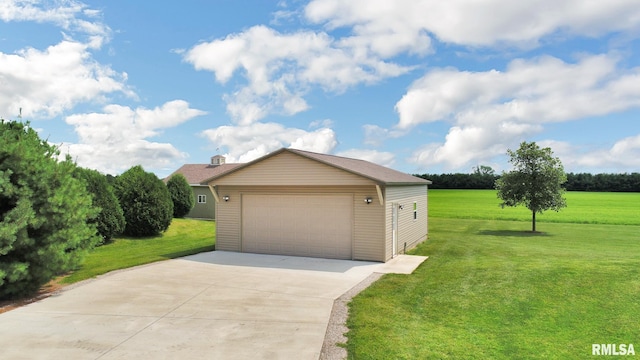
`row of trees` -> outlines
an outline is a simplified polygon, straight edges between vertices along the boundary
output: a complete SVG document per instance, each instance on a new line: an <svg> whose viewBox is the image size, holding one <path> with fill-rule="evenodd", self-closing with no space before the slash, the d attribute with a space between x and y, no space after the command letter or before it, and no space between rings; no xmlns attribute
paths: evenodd
<svg viewBox="0 0 640 360"><path fill-rule="evenodd" d="M136 165L117 177L103 175L95 170L77 167L75 173L76 178L84 180L87 189L92 196L92 205L100 210L97 216L88 222L95 225L101 240L98 245L108 242L114 237L121 234L134 237L154 236L168 229L171 223L172 218L183 218L193 207L195 202L193 192L183 175L179 174L175 175L165 184L155 174L144 171L142 166Z"/></svg>
<svg viewBox="0 0 640 360"><path fill-rule="evenodd" d="M184 217L194 205L194 194L183 175L171 177L167 185L154 174L147 172L140 166L134 166L118 177L108 177L94 170L78 167L68 155L63 161L59 160L59 150L40 138L28 123L0 120L0 299L23 296L33 292L54 277L77 267L88 250L107 242L119 234L137 237L155 235L167 230L173 217Z"/></svg>
<svg viewBox="0 0 640 360"><path fill-rule="evenodd" d="M567 178L566 189L570 191L586 191L609 192L640 192L640 173L634 173L612 174L595 174L595 175L588 173L568 173Z"/></svg>
<svg viewBox="0 0 640 360"><path fill-rule="evenodd" d="M567 181L564 185L564 188L569 191L619 192L640 192L640 173L606 174L574 173L566 173ZM436 189L494 189L496 181L502 176L496 174L490 167L482 166L485 170L479 172L476 167L473 173L469 174L460 173L440 174L424 174L415 176L430 180L434 183L429 188Z"/></svg>
<svg viewBox="0 0 640 360"><path fill-rule="evenodd" d="M438 174L428 174L414 175L432 181L432 183L429 187L433 189L494 189L496 181L499 177L492 168L486 166L482 166L474 169L474 172L470 174L460 173Z"/></svg>

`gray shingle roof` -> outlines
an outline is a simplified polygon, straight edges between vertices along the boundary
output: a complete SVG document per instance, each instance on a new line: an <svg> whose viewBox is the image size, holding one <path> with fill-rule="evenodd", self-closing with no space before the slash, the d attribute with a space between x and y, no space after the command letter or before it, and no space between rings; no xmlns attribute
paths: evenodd
<svg viewBox="0 0 640 360"><path fill-rule="evenodd" d="M175 174L179 173L185 176L187 182L191 185L198 185L210 178L231 170L243 164L239 163L226 163L221 165L215 166L208 164L185 164L164 179L165 182Z"/></svg>
<svg viewBox="0 0 640 360"><path fill-rule="evenodd" d="M321 162L370 179L387 185L412 184L421 184L426 185L431 184L431 181L427 180L386 167L363 160L324 154L294 149L285 149L289 151Z"/></svg>
<svg viewBox="0 0 640 360"><path fill-rule="evenodd" d="M373 163L363 160L344 157L311 152L295 149L283 148L244 164L235 164L236 167L224 172L225 174L239 170L283 152L290 152L321 163L367 178L384 185L426 185L431 184L431 181L398 171ZM223 173L218 173L200 181L204 184L223 175Z"/></svg>

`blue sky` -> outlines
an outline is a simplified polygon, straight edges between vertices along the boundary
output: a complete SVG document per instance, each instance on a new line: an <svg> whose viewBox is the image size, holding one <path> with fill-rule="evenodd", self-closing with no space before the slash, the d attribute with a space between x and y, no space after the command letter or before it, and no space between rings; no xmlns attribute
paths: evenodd
<svg viewBox="0 0 640 360"><path fill-rule="evenodd" d="M640 7L635 0L589 1L580 0L488 1L475 2L424 0L203 1L159 2L142 1L0 0L0 118L15 119L21 113L46 139L61 146L61 151L74 157L80 165L116 175L139 163L163 178L184 163L207 163L212 155L225 154L230 162L246 162L283 147L361 158L410 173L470 172L475 165L489 165L499 172L510 168L504 153L526 140L550 147L570 172L640 172Z"/></svg>

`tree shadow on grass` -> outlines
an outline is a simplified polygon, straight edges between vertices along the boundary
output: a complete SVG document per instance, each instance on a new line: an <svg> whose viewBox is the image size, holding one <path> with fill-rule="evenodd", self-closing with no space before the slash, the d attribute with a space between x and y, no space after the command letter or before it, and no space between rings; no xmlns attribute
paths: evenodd
<svg viewBox="0 0 640 360"><path fill-rule="evenodd" d="M536 232L521 230L478 230L478 235L498 236L505 237L507 236L512 237L548 237L553 235L543 232L536 231Z"/></svg>

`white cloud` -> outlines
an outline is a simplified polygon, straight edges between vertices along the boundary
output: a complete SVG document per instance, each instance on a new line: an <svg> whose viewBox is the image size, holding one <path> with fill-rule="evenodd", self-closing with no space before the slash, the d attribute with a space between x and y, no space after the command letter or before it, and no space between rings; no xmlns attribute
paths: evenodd
<svg viewBox="0 0 640 360"><path fill-rule="evenodd" d="M621 159L627 158L634 161L635 164L640 164L638 161L640 161L640 134L625 138L616 142L609 152L612 156Z"/></svg>
<svg viewBox="0 0 640 360"><path fill-rule="evenodd" d="M0 3L0 19L6 22L15 21L33 21L41 23L51 23L65 30L85 34L91 37L108 38L111 32L110 28L104 24L99 20L101 13L99 10L89 9L86 4L72 0L40 1L35 0L2 0Z"/></svg>
<svg viewBox="0 0 640 360"><path fill-rule="evenodd" d="M161 134L164 129L172 128L197 116L205 114L205 112L190 108L188 102L181 100L173 100L153 109L140 108L132 109L128 107L119 105L109 105L104 108L104 112L71 115L66 118L66 122L74 127L79 139L77 144L63 144L61 148L62 152L70 154L77 161L80 166L92 168L107 173L116 174L134 165L141 164L148 170L155 168L161 168L186 159L186 154L175 148L172 144L153 142L148 139Z"/></svg>
<svg viewBox="0 0 640 360"><path fill-rule="evenodd" d="M560 158L567 172L615 173L627 172L631 169L636 169L640 168L640 133L618 140L609 147L599 147L595 148L594 145L576 144L563 141L547 140L539 141L538 144L542 147L550 147L553 151L555 156Z"/></svg>
<svg viewBox="0 0 640 360"><path fill-rule="evenodd" d="M609 55L584 56L574 65L552 57L543 57L532 60L516 60L511 62L505 71L470 72L453 69L440 69L432 70L413 84L396 106L400 118L397 129L410 129L419 124L445 120L454 124L442 144L431 144L415 152L411 160L422 165L444 164L455 168L502 153L509 147L530 136L542 131L544 123L576 120L585 117L608 114L640 106L640 87L632 84L640 83L640 68L621 70L617 68L617 58Z"/></svg>
<svg viewBox="0 0 640 360"><path fill-rule="evenodd" d="M560 32L574 35L597 36L611 32L630 30L634 31L640 29L640 8L635 0L590 1L576 0L541 0L503 1L497 0L472 2L460 0L443 1L435 0L354 0L350 1L330 0L313 0L305 7L305 15L311 22L324 24L330 29L345 27L352 28L354 35L345 41L360 43L383 57L388 57L404 52L424 53L429 51L430 43L429 34L435 36L442 42L474 46L493 46L503 44L518 46L534 46L543 38Z"/></svg>
<svg viewBox="0 0 640 360"><path fill-rule="evenodd" d="M571 164L577 167L588 168L594 168L603 169L603 172L616 172L625 171L622 169L640 169L640 134L638 134L618 140L610 149L603 149L593 150L575 157L575 152L570 153Z"/></svg>
<svg viewBox="0 0 640 360"><path fill-rule="evenodd" d="M313 121L309 124L309 128L315 128L324 127L329 128L333 126L333 121L330 119L324 119L322 120L317 120Z"/></svg>
<svg viewBox="0 0 640 360"><path fill-rule="evenodd" d="M416 150L408 161L419 165L422 169L430 166L442 164L447 170L458 169L475 164L482 163L488 163L496 156L503 155L507 149L519 141L512 137L505 136L503 129L497 128L474 126L462 127L454 126L449 130L444 143L432 143L424 146Z"/></svg>
<svg viewBox="0 0 640 360"><path fill-rule="evenodd" d="M321 128L310 132L295 128L287 128L280 124L274 123L254 123L249 125L237 126L223 126L213 129L205 130L202 134L216 146L228 148L227 158L228 162L247 162L283 147L288 147L322 153L330 153L337 144L335 133L331 128Z"/></svg>
<svg viewBox="0 0 640 360"><path fill-rule="evenodd" d="M7 115L17 114L19 106L23 109L23 115L30 117L52 117L60 114L64 111L73 108L77 103L92 101L104 101L107 93L119 92L135 98L135 94L125 84L127 77L126 73L117 73L108 66L102 65L92 60L86 44L69 41L63 41L42 51L31 48L23 50L15 54L0 53L0 81L3 85L0 89L0 113Z"/></svg>
<svg viewBox="0 0 640 360"><path fill-rule="evenodd" d="M381 146L385 140L392 138L398 138L406 135L409 131L395 128L393 129L389 129L383 128L377 125L365 124L363 128L365 135L364 143L367 145L376 146Z"/></svg>
<svg viewBox="0 0 640 360"><path fill-rule="evenodd" d="M322 0L318 1L312 1L305 7L305 16L314 23L326 23L327 29L334 29L340 27L351 27L354 35L341 39L342 44L385 58L390 58L402 52L425 54L431 50L431 39L425 31L424 19L427 14L424 10L424 6L416 1L361 1L357 0L348 2L333 0Z"/></svg>
<svg viewBox="0 0 640 360"><path fill-rule="evenodd" d="M255 26L237 34L231 34L225 38L199 44L188 50L184 56L184 60L193 65L195 69L213 72L217 81L223 85L231 80L235 73L241 71L248 83L233 94L226 94L227 110L237 124L248 125L257 121L272 113L280 113L291 115L307 110L309 106L303 98L311 86L321 86L325 91L340 92L359 84L371 84L388 77L399 76L410 69L391 63L387 63L377 58L358 53L351 47L339 44L324 32L300 31L287 34L283 34L265 26Z"/></svg>
<svg viewBox="0 0 640 360"><path fill-rule="evenodd" d="M617 68L617 57L608 55L585 56L573 65L549 56L531 60L513 60L504 72L494 70L485 72L459 71L455 69L434 69L412 84L409 90L396 105L400 118L398 127L407 128L422 123L444 120L449 120L464 124L507 121L541 122L564 121L623 110L640 105L640 88L633 86L640 78L640 67L626 71Z"/></svg>
<svg viewBox="0 0 640 360"><path fill-rule="evenodd" d="M409 161L420 165L421 169L440 164L444 165L447 170L457 170L477 164L492 164L496 157L505 155L507 149L515 150L519 145L519 140L509 139L498 134L494 136L489 135L484 143L477 141L484 136L473 136L469 134L459 134L460 129L454 128L447 137L446 144L427 144L413 153ZM584 144L580 144L554 140L541 140L536 142L542 148L547 147L551 148L555 156L560 158L566 172L617 173L640 168L640 134L618 140L608 148ZM459 147L466 140L473 142L470 146ZM494 165L497 169L501 165ZM451 142L450 137L454 138Z"/></svg>
<svg viewBox="0 0 640 360"><path fill-rule="evenodd" d="M248 83L225 97L228 112L239 127L249 127L272 113L292 115L310 108L304 97L315 85L332 92L340 92L359 84L368 84L405 73L415 68L394 62L395 57L408 54L422 56L435 52L433 37L444 43L472 47L536 47L543 41L551 41L568 36L600 36L622 31L633 32L640 30L640 9L634 0L615 0L605 3L576 0L552 0L513 2L495 0L470 4L466 1L402 0L391 2L384 0L311 0L304 8L303 15L310 24L322 26L324 31L300 30L289 33L281 33L265 26L256 26L224 38L196 45L185 53L184 59L197 69L211 71L219 83L226 84L240 73ZM573 64L547 55L531 60L513 60L504 71L471 72L452 68L431 70L423 77L414 82L396 106L400 121L395 127L387 129L376 125L364 125L365 144L378 147L387 139L404 136L417 125L439 121L450 122L452 126L443 142L429 145L415 152L411 160L422 165L439 164L456 167L496 156L528 136L542 132L544 123L566 121L611 113L640 106L640 69L623 70L618 67L619 59L612 54L584 55ZM289 17L293 15L285 3L279 3Z"/></svg>
<svg viewBox="0 0 640 360"><path fill-rule="evenodd" d="M283 22L287 22L292 20L298 16L298 10L293 9L293 10L289 8L288 4L284 1L279 1L277 5L282 10L278 10L272 13L272 18L270 22L271 25L279 25L283 23Z"/></svg>
<svg viewBox="0 0 640 360"><path fill-rule="evenodd" d="M375 150L363 149L350 149L336 153L337 156L341 156L363 160L380 165L387 167L392 167L395 162L395 154L388 152L383 152Z"/></svg>
<svg viewBox="0 0 640 360"><path fill-rule="evenodd" d="M114 71L110 66L101 64L94 60L91 50L99 49L109 38L112 30L101 22L101 11L88 8L84 3L72 0L43 1L33 0L2 0L0 4L0 20L7 22L27 21L53 24L66 31L62 34L63 40L42 50L28 47L9 54L0 52L0 81L3 85L0 89L0 114L7 116L15 116L21 107L23 116L48 118L55 117L83 102L105 102L107 94L118 92L133 98L137 96L126 86L127 74ZM86 37L83 41L74 40L70 34Z"/></svg>

